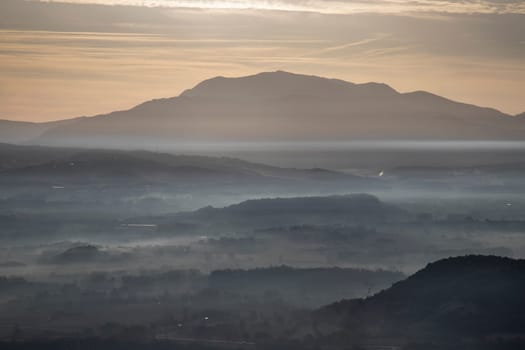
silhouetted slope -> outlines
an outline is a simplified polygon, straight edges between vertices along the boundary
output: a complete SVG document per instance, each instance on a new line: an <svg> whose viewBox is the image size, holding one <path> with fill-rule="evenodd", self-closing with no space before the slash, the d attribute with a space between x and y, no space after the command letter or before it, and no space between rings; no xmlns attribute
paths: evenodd
<svg viewBox="0 0 525 350"><path fill-rule="evenodd" d="M252 228L265 228L289 225L325 223L338 224L351 224L382 223L390 221L401 221L408 218L409 214L395 206L384 203L374 196L366 194L353 194L351 195L312 197L277 198L250 200L223 208L206 207L194 212L180 214L175 218L186 222L190 221L202 224L241 226L245 224Z"/></svg>
<svg viewBox="0 0 525 350"><path fill-rule="evenodd" d="M170 183L174 184L216 182L263 184L275 184L279 183L291 185L305 183L314 183L330 182L359 185L378 185L378 181L338 172L322 169L303 169L283 168L248 162L234 158L176 155L143 151L87 150L68 148L51 148L32 146L19 146L0 143L0 182L39 182L55 184L78 183L106 183L110 182L123 183L131 181L145 183Z"/></svg>
<svg viewBox="0 0 525 350"><path fill-rule="evenodd" d="M227 290L235 293L248 294L269 294L273 292L280 298L284 291L295 305L310 305L316 307L341 298L346 292L355 295L366 295L367 291L372 290L377 291L405 277L402 273L384 270L370 270L350 268L294 268L287 266L278 266L276 267L251 269L247 270L240 269L216 270L211 273L209 279L209 286L214 289Z"/></svg>
<svg viewBox="0 0 525 350"><path fill-rule="evenodd" d="M21 122L5 120L0 120L0 140L3 142L20 142L27 141L40 135L49 128L47 125L38 123L25 122Z"/></svg>
<svg viewBox="0 0 525 350"><path fill-rule="evenodd" d="M38 137L46 131L56 127L81 120L83 118L78 118L74 119L70 119L53 122L37 123L16 121L4 120L0 120L0 142L11 143L21 143L26 142Z"/></svg>
<svg viewBox="0 0 525 350"><path fill-rule="evenodd" d="M446 336L462 336L483 337L525 334L525 261L493 256L466 256L446 259L433 263L405 280L395 284L390 288L364 300L351 300L339 302L326 308L323 312L335 312L343 321L341 330L348 338L405 337L421 339Z"/></svg>
<svg viewBox="0 0 525 350"><path fill-rule="evenodd" d="M522 118L513 118L496 110L452 101L426 92L400 93L386 85L377 83L355 84L340 80L295 74L279 71L238 78L219 77L204 81L176 97L149 101L128 110L82 119L75 122L45 130L41 137L35 138L32 142L51 145L77 145L99 147L161 147L185 141L292 141L368 139L522 139L525 134L525 124Z"/></svg>

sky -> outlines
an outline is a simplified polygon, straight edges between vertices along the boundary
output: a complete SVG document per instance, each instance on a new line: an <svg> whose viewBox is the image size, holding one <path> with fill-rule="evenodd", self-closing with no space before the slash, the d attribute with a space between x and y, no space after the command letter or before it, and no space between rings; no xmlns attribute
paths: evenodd
<svg viewBox="0 0 525 350"><path fill-rule="evenodd" d="M175 96L205 79L217 76L240 76L266 71L280 70L338 78L358 83L373 81L385 83L402 92L425 90L459 101L495 108L510 114L525 112L525 1L499 0L478 1L458 0L375 0L361 1L339 0L92 0L47 1L0 0L0 119L46 121L104 113L128 108L150 99Z"/></svg>

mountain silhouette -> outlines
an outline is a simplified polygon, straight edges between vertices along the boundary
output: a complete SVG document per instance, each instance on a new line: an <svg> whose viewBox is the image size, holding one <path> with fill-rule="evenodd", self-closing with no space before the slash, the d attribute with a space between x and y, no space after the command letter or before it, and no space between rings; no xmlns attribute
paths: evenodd
<svg viewBox="0 0 525 350"><path fill-rule="evenodd" d="M261 229L299 225L314 225L323 222L329 222L336 225L342 224L361 225L400 222L410 218L410 214L397 206L380 201L377 197L367 194L356 193L347 195L315 196L283 198L268 198L249 200L222 208L208 206L192 212L179 213L169 219L179 222L191 223L213 227L215 231L220 227L247 227Z"/></svg>
<svg viewBox="0 0 525 350"><path fill-rule="evenodd" d="M445 259L433 263L406 279L395 284L390 288L368 298L342 301L331 305L319 311L317 316L325 322L335 315L341 321L339 331L347 340L380 339L442 339L461 337L472 337L480 341L484 337L494 337L505 334L506 338L525 334L525 300L523 296L525 292L525 261L495 256L465 256Z"/></svg>
<svg viewBox="0 0 525 350"><path fill-rule="evenodd" d="M220 184L282 186L294 188L307 188L332 184L357 188L381 187L378 180L320 168L308 169L283 168L226 157L211 157L191 155L176 155L146 151L106 150L89 150L77 148L62 148L34 146L23 146L7 144L0 144L0 182L24 184L36 183L55 184L120 184L125 179L128 183L139 184L192 184L200 186L207 184Z"/></svg>
<svg viewBox="0 0 525 350"><path fill-rule="evenodd" d="M0 120L0 141L4 143L22 143L30 141L35 138L39 137L44 132L55 127L75 122L83 118L75 118L73 119L68 119L60 121L40 123L25 122L6 120Z"/></svg>
<svg viewBox="0 0 525 350"><path fill-rule="evenodd" d="M400 93L385 84L374 83L356 84L344 81L278 71L237 78L216 77L202 82L177 97L148 101L130 109L78 120L46 129L37 137L33 137L31 143L49 145L121 147L141 145L147 147L167 145L179 142L225 141L312 141L370 139L495 140L522 139L525 131L525 124L522 117L512 117L496 110L457 102L423 91Z"/></svg>

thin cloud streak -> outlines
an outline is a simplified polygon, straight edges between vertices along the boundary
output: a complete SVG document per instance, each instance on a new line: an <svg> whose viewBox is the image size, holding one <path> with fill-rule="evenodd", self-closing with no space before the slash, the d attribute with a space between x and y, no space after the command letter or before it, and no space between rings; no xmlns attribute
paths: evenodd
<svg viewBox="0 0 525 350"><path fill-rule="evenodd" d="M171 37L153 36L153 41L144 40L150 35L117 35L102 33L84 35L46 32L0 32L0 73L3 85L2 102L2 115L11 119L42 120L94 114L128 108L145 100L176 95L200 81L217 75L238 76L279 69L344 79L358 83L371 81L386 82L401 91L423 89L456 99L479 104L499 97L503 106L520 100L525 73L519 61L510 60L502 64L502 60L472 59L466 64L463 58L450 55L437 56L421 52L412 46L403 45L390 35L380 35L347 43L339 43L332 41L283 39L286 43L268 40L250 42L236 39L206 40L179 40ZM460 85L452 83L458 79L464 82ZM111 99L103 98L111 90ZM494 91L501 91L500 97ZM477 101L476 96L483 96ZM486 84L487 79L493 83Z"/></svg>
<svg viewBox="0 0 525 350"><path fill-rule="evenodd" d="M314 13L252 10L212 10L86 5L0 0L0 45L0 118L24 120L46 120L102 113L127 108L149 99L174 96L205 79L215 76L241 76L265 71L282 70L342 79L358 83L373 81L386 83L400 91L425 90L457 100L497 108L508 113L516 114L525 111L525 76L523 34L525 30L525 15L420 13L405 15L365 14L329 15Z"/></svg>
<svg viewBox="0 0 525 350"><path fill-rule="evenodd" d="M387 14L419 12L471 13L499 14L510 13L525 14L525 2L520 1L468 0L461 1L447 0L372 0L368 1L350 0L248 0L60 0L60 2L75 3L88 3L93 4L153 7L189 8L210 9L237 10L266 10L312 12L327 14L383 13ZM54 0L39 0L43 2L57 2Z"/></svg>

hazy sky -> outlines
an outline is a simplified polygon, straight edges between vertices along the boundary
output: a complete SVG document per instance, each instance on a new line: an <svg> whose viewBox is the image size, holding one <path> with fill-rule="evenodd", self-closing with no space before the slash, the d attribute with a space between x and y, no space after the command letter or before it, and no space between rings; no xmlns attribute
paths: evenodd
<svg viewBox="0 0 525 350"><path fill-rule="evenodd" d="M46 1L0 0L0 118L39 121L94 114L128 108L145 100L176 95L204 79L218 75L236 76L271 70L281 70L339 78L355 82L385 82L400 91L426 90L457 100L495 108L513 114L525 111L525 1L499 0L482 1L422 0L415 1L391 0L346 1L342 0L254 0L249 1L179 0L92 0Z"/></svg>

